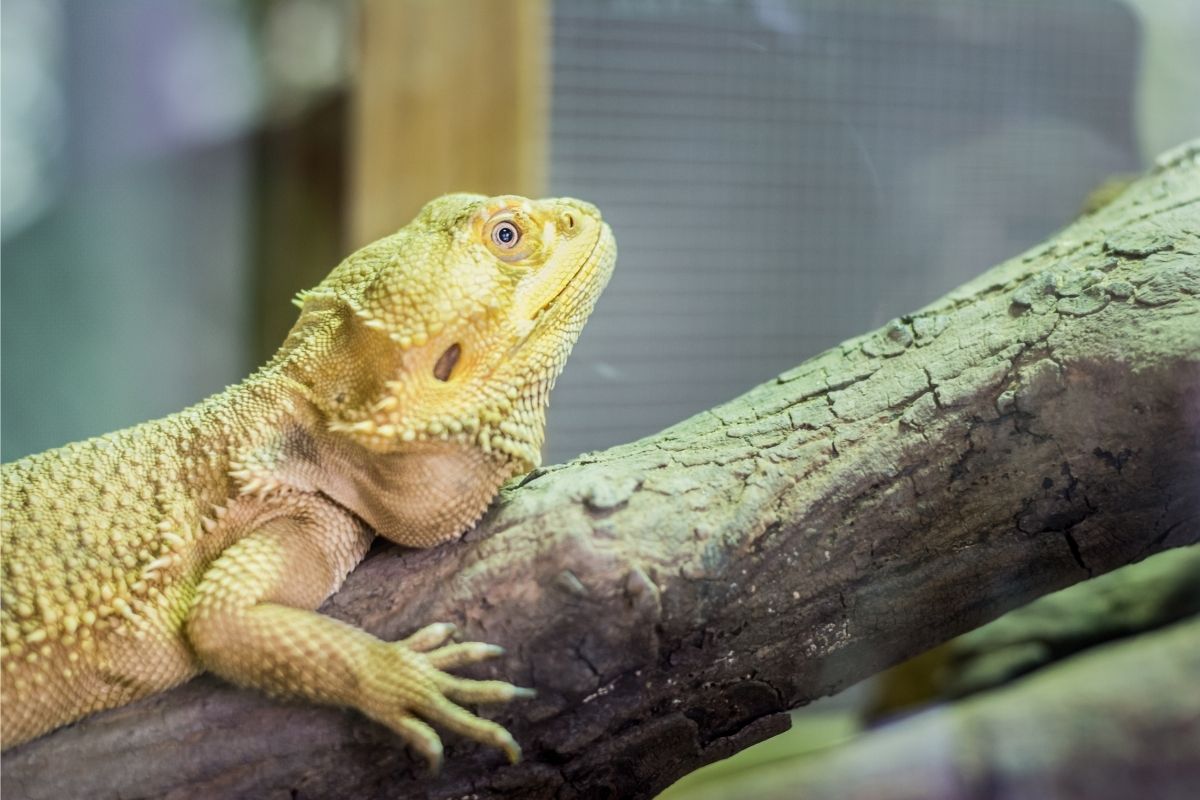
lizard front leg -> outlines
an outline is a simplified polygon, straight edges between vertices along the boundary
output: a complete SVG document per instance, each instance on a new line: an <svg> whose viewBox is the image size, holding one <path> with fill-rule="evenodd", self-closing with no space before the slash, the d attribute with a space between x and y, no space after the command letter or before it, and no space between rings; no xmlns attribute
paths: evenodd
<svg viewBox="0 0 1200 800"><path fill-rule="evenodd" d="M186 634L203 667L234 683L282 696L301 697L324 703L352 707L391 728L426 758L434 771L441 765L442 743L428 721L503 750L514 763L520 756L519 746L502 726L474 715L452 702L501 702L532 693L501 681L474 681L449 675L441 670L501 654L501 648L481 643L444 644L454 630L452 625L434 624L399 642L385 642L357 628L313 612L367 551L374 534L360 521L330 502L311 496L292 497L289 511L268 521L224 551L205 572L188 619Z"/></svg>

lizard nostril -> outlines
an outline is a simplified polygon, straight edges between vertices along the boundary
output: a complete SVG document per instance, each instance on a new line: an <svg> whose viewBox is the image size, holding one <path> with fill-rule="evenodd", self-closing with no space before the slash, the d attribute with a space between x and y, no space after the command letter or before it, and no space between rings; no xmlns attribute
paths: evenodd
<svg viewBox="0 0 1200 800"><path fill-rule="evenodd" d="M569 212L564 212L561 217L562 226L567 230L573 230L576 225L576 220L574 215Z"/></svg>

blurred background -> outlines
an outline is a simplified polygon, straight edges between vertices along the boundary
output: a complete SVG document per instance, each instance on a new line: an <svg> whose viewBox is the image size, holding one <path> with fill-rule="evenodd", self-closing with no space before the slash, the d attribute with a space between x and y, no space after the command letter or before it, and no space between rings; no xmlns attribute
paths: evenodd
<svg viewBox="0 0 1200 800"><path fill-rule="evenodd" d="M579 196L600 206L621 244L618 268L554 393L545 460L556 462L648 434L726 400L844 339L918 308L988 267L1033 245L1078 215L1089 193L1113 177L1143 170L1157 153L1200 132L1200 4L1190 0L591 0L5 0L0 8L0 165L2 213L0 447L4 461L176 411L240 379L269 356L294 321L293 293L316 283L350 250L405 224L426 200L446 191ZM853 732L854 692L798 718L797 732L824 743Z"/></svg>
<svg viewBox="0 0 1200 800"><path fill-rule="evenodd" d="M1200 132L1200 5L1187 0L916 0L899 4L862 0L519 0L365 0L5 0L2 7L2 407L0 445L5 460L178 410L244 376L274 350L295 318L292 294L319 281L349 250L405 224L425 200L448 190L576 195L600 205L621 243L618 269L560 382L551 407L546 458L549 463L646 435L731 397L847 337L907 313L1072 220L1088 192L1112 175L1141 170L1155 153Z"/></svg>

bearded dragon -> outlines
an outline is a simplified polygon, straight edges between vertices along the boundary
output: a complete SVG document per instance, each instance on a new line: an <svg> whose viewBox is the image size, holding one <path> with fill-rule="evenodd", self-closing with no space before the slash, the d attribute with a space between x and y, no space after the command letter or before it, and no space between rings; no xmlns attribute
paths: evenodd
<svg viewBox="0 0 1200 800"><path fill-rule="evenodd" d="M615 239L595 207L578 200L456 194L433 200L407 227L350 255L318 287L298 294L299 318L274 358L243 382L177 414L3 465L2 669L3 747L21 743L79 718L173 687L204 671L269 693L355 708L393 730L437 770L443 746L433 724L521 757L509 731L462 708L458 703L505 702L531 693L505 682L468 680L442 671L500 654L501 649L484 643L449 643L453 626L433 623L400 642L388 642L314 611L364 556L376 534L404 546L428 547L456 537L477 522L504 481L539 464L548 394L615 263Z"/></svg>

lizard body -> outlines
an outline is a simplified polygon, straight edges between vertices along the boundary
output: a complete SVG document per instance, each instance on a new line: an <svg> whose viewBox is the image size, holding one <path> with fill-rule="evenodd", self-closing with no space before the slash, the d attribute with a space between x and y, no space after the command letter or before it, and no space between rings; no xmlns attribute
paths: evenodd
<svg viewBox="0 0 1200 800"><path fill-rule="evenodd" d="M470 681L441 671L498 654L499 649L482 643L446 644L453 627L432 624L399 643L386 643L356 628L313 612L363 557L376 533L403 546L427 547L457 536L477 521L503 481L538 464L548 393L615 262L615 242L595 208L579 201L449 195L429 203L408 227L349 256L316 288L299 294L300 317L275 357L247 380L176 415L18 460L3 467L0 708L5 748L87 715L167 689L205 671L270 693L353 707L393 729L437 767L443 747L430 722L501 748L515 761L520 750L506 730L454 703L505 701L528 693L501 681Z"/></svg>

